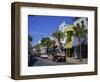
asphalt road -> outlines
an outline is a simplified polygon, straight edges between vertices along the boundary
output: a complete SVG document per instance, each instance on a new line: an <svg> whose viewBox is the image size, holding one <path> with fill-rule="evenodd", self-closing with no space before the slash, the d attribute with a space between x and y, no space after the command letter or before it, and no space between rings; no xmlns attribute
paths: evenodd
<svg viewBox="0 0 100 82"><path fill-rule="evenodd" d="M50 59L46 58L48 59L44 58L37 57L36 60L37 58L36 62L35 60L33 66L45 66L58 65L65 65L70 64L72 63L62 62L55 62Z"/></svg>

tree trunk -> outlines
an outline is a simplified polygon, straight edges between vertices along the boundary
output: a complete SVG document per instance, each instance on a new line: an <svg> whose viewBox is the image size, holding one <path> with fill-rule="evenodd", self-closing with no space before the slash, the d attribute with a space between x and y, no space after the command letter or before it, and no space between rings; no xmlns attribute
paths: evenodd
<svg viewBox="0 0 100 82"><path fill-rule="evenodd" d="M58 41L59 43L59 48L60 46L60 33L59 35Z"/></svg>
<svg viewBox="0 0 100 82"><path fill-rule="evenodd" d="M81 41L79 37L79 60L82 61L82 57L81 48Z"/></svg>

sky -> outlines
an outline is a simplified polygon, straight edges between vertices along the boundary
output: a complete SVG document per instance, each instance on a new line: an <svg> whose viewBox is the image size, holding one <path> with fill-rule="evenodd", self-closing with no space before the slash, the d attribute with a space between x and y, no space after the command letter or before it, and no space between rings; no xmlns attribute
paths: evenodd
<svg viewBox="0 0 100 82"><path fill-rule="evenodd" d="M63 22L65 21L66 24L73 24L73 17L69 17L65 16L67 17L63 16L48 16L34 15L29 15L28 18L28 34L30 34L32 38L33 38L32 43L34 46L41 38L45 37L49 37L53 35L51 34L56 31Z"/></svg>

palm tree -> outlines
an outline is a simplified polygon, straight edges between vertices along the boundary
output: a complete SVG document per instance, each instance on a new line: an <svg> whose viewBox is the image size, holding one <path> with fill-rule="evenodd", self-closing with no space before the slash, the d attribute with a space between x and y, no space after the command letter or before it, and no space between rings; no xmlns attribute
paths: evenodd
<svg viewBox="0 0 100 82"><path fill-rule="evenodd" d="M32 41L32 39L31 35L28 35L28 40L31 41Z"/></svg>
<svg viewBox="0 0 100 82"><path fill-rule="evenodd" d="M30 51L32 48L32 43L31 43L33 39L32 39L31 35L28 35L28 50Z"/></svg>
<svg viewBox="0 0 100 82"><path fill-rule="evenodd" d="M28 36L28 48L29 50L32 49L32 44L31 41L32 43L32 38L30 34Z"/></svg>
<svg viewBox="0 0 100 82"><path fill-rule="evenodd" d="M41 45L45 47L47 47L47 52L48 54L48 50L51 44L52 44L52 40L48 37L44 37L46 38L42 38L41 41Z"/></svg>
<svg viewBox="0 0 100 82"><path fill-rule="evenodd" d="M37 43L34 47L36 49L40 49L41 46L42 45Z"/></svg>
<svg viewBox="0 0 100 82"><path fill-rule="evenodd" d="M74 36L78 38L79 44L79 49L80 53L79 54L80 58L79 56L80 61L82 61L81 57L82 59L81 46L81 39L85 37L87 37L87 29L83 26L76 26L78 27L75 26L73 27L74 31Z"/></svg>
<svg viewBox="0 0 100 82"><path fill-rule="evenodd" d="M41 44L44 46L50 46L52 41L51 40L49 37L46 37L41 39Z"/></svg>
<svg viewBox="0 0 100 82"><path fill-rule="evenodd" d="M32 43L31 45L32 39L31 35L28 35L28 65L31 66L33 65L33 58L34 58L33 54Z"/></svg>
<svg viewBox="0 0 100 82"><path fill-rule="evenodd" d="M58 41L60 46L61 42L61 39L63 39L65 35L65 33L60 31L57 31L52 34Z"/></svg>

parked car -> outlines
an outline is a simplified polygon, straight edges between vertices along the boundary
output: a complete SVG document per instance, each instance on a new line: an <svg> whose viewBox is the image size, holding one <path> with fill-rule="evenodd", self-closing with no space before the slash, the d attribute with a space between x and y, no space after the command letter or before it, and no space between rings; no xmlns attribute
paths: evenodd
<svg viewBox="0 0 100 82"><path fill-rule="evenodd" d="M53 61L60 62L65 62L66 61L66 57L64 53L59 50L57 50L55 54L53 56Z"/></svg>
<svg viewBox="0 0 100 82"><path fill-rule="evenodd" d="M35 52L35 56L38 57L40 57L41 53L42 54L40 49L37 49Z"/></svg>
<svg viewBox="0 0 100 82"><path fill-rule="evenodd" d="M48 58L48 55L43 54L39 56L42 58Z"/></svg>

